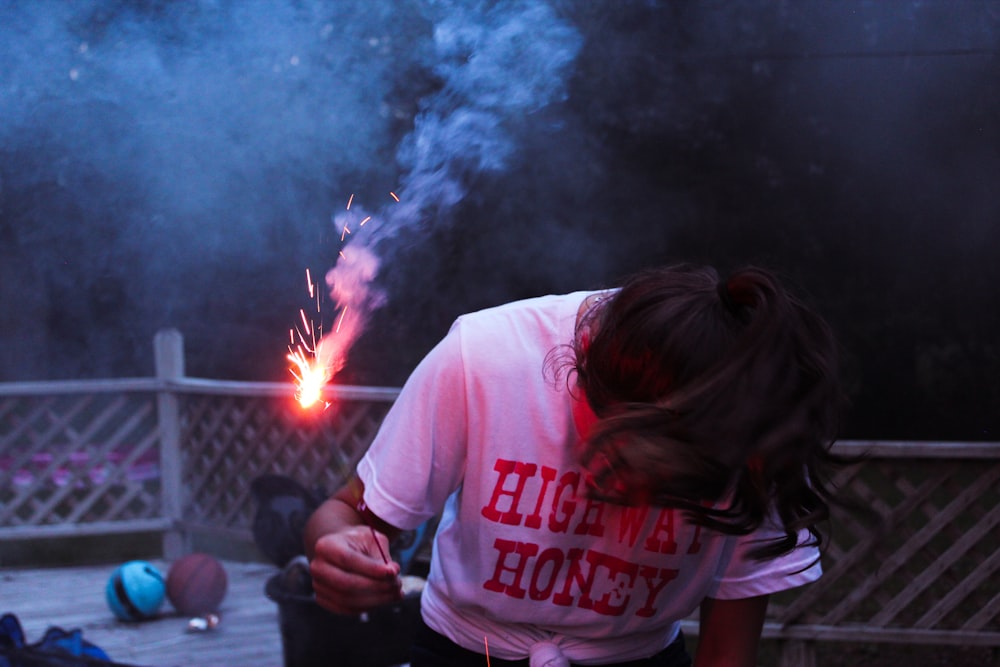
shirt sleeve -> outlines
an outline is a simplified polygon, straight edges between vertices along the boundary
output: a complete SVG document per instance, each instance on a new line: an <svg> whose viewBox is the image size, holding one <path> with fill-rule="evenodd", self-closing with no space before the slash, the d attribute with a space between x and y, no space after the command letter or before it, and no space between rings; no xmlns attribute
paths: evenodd
<svg viewBox="0 0 1000 667"><path fill-rule="evenodd" d="M738 538L731 557L725 565L717 587L710 597L718 599L738 599L771 594L813 582L822 575L819 548L809 544L811 537L807 531L802 531L798 536L799 545L789 553L770 560L755 560L749 553L764 542L783 535L777 529L763 528L755 532Z"/></svg>
<svg viewBox="0 0 1000 667"><path fill-rule="evenodd" d="M452 327L447 336L432 349L411 374L384 420L371 446L358 464L357 472L365 487L364 500L370 510L384 521L402 530L413 529L440 512L448 496L461 485L465 468L467 429L465 379L461 340L461 317Z"/></svg>

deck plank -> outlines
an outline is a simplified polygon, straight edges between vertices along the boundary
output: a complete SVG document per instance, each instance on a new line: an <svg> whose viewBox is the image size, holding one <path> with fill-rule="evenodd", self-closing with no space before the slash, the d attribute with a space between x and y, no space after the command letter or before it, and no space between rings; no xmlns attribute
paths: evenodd
<svg viewBox="0 0 1000 667"><path fill-rule="evenodd" d="M116 565L37 569L0 569L0 611L18 615L28 643L38 641L49 626L59 626L66 630L81 629L84 638L100 647L115 661L145 667L218 667L239 665L243 667L282 667L283 661L277 605L263 594L265 583L276 571L273 565L258 563L241 563L226 561L224 565L228 576L228 590L219 612L221 623L213 631L188 632L188 618L177 614L166 601L158 618L136 623L124 623L115 618L105 602L104 588ZM163 561L151 561L166 574L168 567Z"/></svg>

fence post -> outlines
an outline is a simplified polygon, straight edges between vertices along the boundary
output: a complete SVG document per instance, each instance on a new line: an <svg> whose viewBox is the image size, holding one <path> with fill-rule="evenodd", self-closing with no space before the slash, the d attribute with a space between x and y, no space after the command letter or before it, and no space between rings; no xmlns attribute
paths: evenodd
<svg viewBox="0 0 1000 667"><path fill-rule="evenodd" d="M158 423L160 438L160 453L161 504L164 517L170 521L170 527L163 533L162 544L163 557L168 560L175 560L190 551L187 537L180 525L184 507L180 434L181 433L179 399L174 391L168 389L157 392ZM158 331L154 339L155 366L157 380L165 381L181 379L185 374L183 340L182 334L176 329Z"/></svg>

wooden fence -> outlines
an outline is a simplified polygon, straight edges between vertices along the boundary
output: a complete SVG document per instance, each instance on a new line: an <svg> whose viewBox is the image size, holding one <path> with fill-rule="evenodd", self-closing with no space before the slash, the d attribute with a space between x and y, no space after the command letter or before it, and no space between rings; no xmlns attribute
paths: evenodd
<svg viewBox="0 0 1000 667"><path fill-rule="evenodd" d="M290 383L249 383L194 379L184 376L183 340L177 331L165 331L155 337L156 378L0 384L0 540L29 539L153 531L163 533L163 556L169 559L187 552L192 534L201 531L252 542L250 527L255 509L249 482L263 473L290 475L308 488L333 490L361 457L399 390L394 388L340 387L327 389L328 411L306 413L297 407Z"/></svg>
<svg viewBox="0 0 1000 667"><path fill-rule="evenodd" d="M251 542L250 527L255 506L249 493L251 479L268 472L289 475L309 487L333 489L365 451L398 391L394 388L338 387L329 390L330 409L312 419L293 402L291 384L210 381L185 377L181 334L166 330L155 337L156 378L0 384L0 540L154 531L163 534L163 555L170 560L188 551L192 533L206 531ZM844 495L874 510L866 520L839 511L833 523L832 540L823 557L825 576L815 584L777 596L770 606L763 636L784 641L783 664L807 667L813 663L811 645L817 641L1000 646L1000 443L838 442L837 452L866 455L865 462L842 471L837 481ZM691 619L685 629L696 634L698 624Z"/></svg>
<svg viewBox="0 0 1000 667"><path fill-rule="evenodd" d="M842 511L835 511L831 542L823 556L824 576L816 583L773 598L763 636L785 641L784 665L812 666L812 641L828 641L1000 647L1000 530L1000 443L840 442L836 449L843 453L867 455L863 463L844 470L837 481L843 495L874 510L866 522Z"/></svg>

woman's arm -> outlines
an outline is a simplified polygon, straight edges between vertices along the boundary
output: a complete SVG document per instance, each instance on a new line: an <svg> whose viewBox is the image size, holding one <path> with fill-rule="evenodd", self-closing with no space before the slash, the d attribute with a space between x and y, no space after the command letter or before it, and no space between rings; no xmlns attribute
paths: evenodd
<svg viewBox="0 0 1000 667"><path fill-rule="evenodd" d="M383 554L388 554L389 540L400 532L360 506L364 488L363 483L354 477L313 513L304 530L304 546L309 560L317 603L333 612L345 614L356 614L400 598L399 564L383 560Z"/></svg>
<svg viewBox="0 0 1000 667"><path fill-rule="evenodd" d="M356 476L351 476L345 484L338 490L311 515L304 529L304 546L307 557L312 559L317 541L326 534L337 532L351 526L367 525L373 527L379 532L387 536L390 542L402 531L383 521L369 510L365 510L363 514L359 511L365 488L363 482Z"/></svg>
<svg viewBox="0 0 1000 667"><path fill-rule="evenodd" d="M755 667L759 641L769 597L765 595L751 598L728 600L707 598L701 603L699 635L694 667Z"/></svg>

